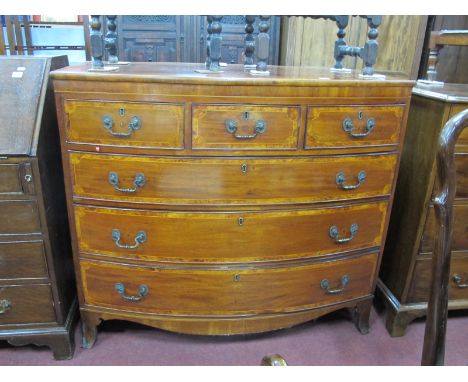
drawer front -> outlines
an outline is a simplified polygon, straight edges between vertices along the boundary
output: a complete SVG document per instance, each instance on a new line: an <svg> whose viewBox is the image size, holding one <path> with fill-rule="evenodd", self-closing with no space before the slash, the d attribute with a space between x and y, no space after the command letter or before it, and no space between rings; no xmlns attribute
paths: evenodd
<svg viewBox="0 0 468 382"><path fill-rule="evenodd" d="M21 163L8 163L0 164L0 195L9 195L34 194L34 185L32 179L32 172L30 163L23 162Z"/></svg>
<svg viewBox="0 0 468 382"><path fill-rule="evenodd" d="M0 201L0 236L4 234L19 234L40 233L41 231L38 208L36 201Z"/></svg>
<svg viewBox="0 0 468 382"><path fill-rule="evenodd" d="M390 194L393 180L395 164L397 159L396 155L385 155L309 158L262 159L201 159L157 158L71 153L71 168L75 197L154 203L222 205L304 203L325 200L342 200L377 196ZM364 172L364 179L360 178Z"/></svg>
<svg viewBox="0 0 468 382"><path fill-rule="evenodd" d="M449 300L468 299L468 252L466 253L454 253L452 254L449 278ZM419 302L428 301L431 276L431 264L432 260L429 256L422 258L418 258L416 262L413 274L413 278L409 293L409 302Z"/></svg>
<svg viewBox="0 0 468 382"><path fill-rule="evenodd" d="M0 286L0 325L37 323L49 323L56 321L53 305L51 290L49 285L25 285L21 286Z"/></svg>
<svg viewBox="0 0 468 382"><path fill-rule="evenodd" d="M311 257L377 246L381 245L387 209L387 203L374 203L349 207L271 212L207 213L165 212L86 207L75 206L76 228L80 251L124 258L171 261L196 261L225 262L275 260L293 258Z"/></svg>
<svg viewBox="0 0 468 382"><path fill-rule="evenodd" d="M86 143L96 145L109 145L127 147L146 147L168 149L172 148L177 149L183 149L184 106L177 104L127 103L117 102L87 101L75 101L67 100L65 104L65 110L68 116L68 127L66 131L66 138L68 142Z"/></svg>
<svg viewBox="0 0 468 382"><path fill-rule="evenodd" d="M37 242L6 243L8 242L0 243L0 280L17 279L44 278L48 277L44 248L42 240Z"/></svg>
<svg viewBox="0 0 468 382"><path fill-rule="evenodd" d="M453 224L452 247L452 251L468 250L468 205L459 205L454 205L454 219ZM420 253L430 253L433 251L435 234L437 227L434 209L431 205L429 209L421 244Z"/></svg>
<svg viewBox="0 0 468 382"><path fill-rule="evenodd" d="M326 148L353 147L379 145L397 145L399 141L400 131L404 110L404 106L340 106L336 107L309 107L307 119L306 148Z"/></svg>
<svg viewBox="0 0 468 382"><path fill-rule="evenodd" d="M234 149L238 150L247 149L297 149L298 132L300 117L300 107L278 106L225 105L195 105L193 109L192 124L192 148L197 149Z"/></svg>
<svg viewBox="0 0 468 382"><path fill-rule="evenodd" d="M113 263L81 261L81 269L86 304L117 309L159 314L196 315L223 315L278 312L300 310L370 295L378 257L373 254L355 258L297 267L241 270L199 270L159 269L120 265ZM341 290L331 293L334 289Z"/></svg>

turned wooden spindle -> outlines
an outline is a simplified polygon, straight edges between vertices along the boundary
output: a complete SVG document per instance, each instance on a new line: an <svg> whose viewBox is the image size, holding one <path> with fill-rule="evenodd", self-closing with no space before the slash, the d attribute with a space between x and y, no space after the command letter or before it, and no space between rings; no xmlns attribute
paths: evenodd
<svg viewBox="0 0 468 382"><path fill-rule="evenodd" d="M367 21L369 29L368 34L368 39L363 48L361 52L361 57L363 61L364 65L363 71L363 75L373 75L374 73L373 66L376 62L378 51L378 41L377 43L378 32L377 27L381 24L382 16L367 16Z"/></svg>
<svg viewBox="0 0 468 382"><path fill-rule="evenodd" d="M250 69L255 69L256 67L254 63L255 43L255 38L253 34L254 30L254 24L256 16L246 15L245 18L246 25L245 26L245 30L246 34L244 40L245 44L244 55L244 67Z"/></svg>
<svg viewBox="0 0 468 382"><path fill-rule="evenodd" d="M207 28L206 47L206 58L205 65L208 70L210 67L211 57L210 59L211 53L211 49L210 45L211 41L212 29L213 18L210 14L207 17Z"/></svg>
<svg viewBox="0 0 468 382"><path fill-rule="evenodd" d="M91 19L90 26L91 29L90 34L90 42L92 61L92 68L99 69L104 67L103 60L104 51L103 42L103 38L101 28L101 24L100 15L91 15Z"/></svg>
<svg viewBox="0 0 468 382"><path fill-rule="evenodd" d="M259 27L259 33L257 39L257 64L256 69L257 71L266 72L267 70L267 62L269 55L270 35L269 37L268 31L270 26L269 21L271 16L259 16L260 20Z"/></svg>
<svg viewBox="0 0 468 382"><path fill-rule="evenodd" d="M220 69L221 50L222 38L221 34L222 28L221 20L223 16L211 16L212 18L211 31L209 47L209 62L208 69L211 71L219 71Z"/></svg>
<svg viewBox="0 0 468 382"><path fill-rule="evenodd" d="M343 50L347 45L345 40L346 32L346 28L348 24L349 20L349 16L335 16L335 21L338 28L337 37L339 38L335 41L335 45L334 54L335 62L334 69L343 69L343 61L344 57Z"/></svg>
<svg viewBox="0 0 468 382"><path fill-rule="evenodd" d="M111 16L106 16L107 20L107 32L104 41L104 45L108 53L108 63L113 64L118 63L117 50L117 37L116 26L117 28L116 21L116 14Z"/></svg>

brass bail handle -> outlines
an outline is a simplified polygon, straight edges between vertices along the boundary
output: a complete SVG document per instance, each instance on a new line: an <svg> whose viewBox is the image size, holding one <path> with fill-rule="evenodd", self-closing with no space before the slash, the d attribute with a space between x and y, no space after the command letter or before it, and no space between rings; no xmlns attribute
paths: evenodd
<svg viewBox="0 0 468 382"><path fill-rule="evenodd" d="M119 177L117 173L111 171L108 175L108 181L114 188L116 190L120 192L129 193L133 193L137 192L137 190L145 185L146 181L145 175L143 173L139 173L135 174L133 184L134 184L134 188L121 188L119 185Z"/></svg>
<svg viewBox="0 0 468 382"><path fill-rule="evenodd" d="M361 133L356 133L355 130L354 132L355 128L352 118L348 117L347 117L342 121L342 126L343 130L351 136L357 138L362 137L366 137L372 132L376 125L375 119L371 117L367 119L365 127L365 132ZM362 120L363 118L363 112L359 110L358 115L358 120Z"/></svg>
<svg viewBox="0 0 468 382"><path fill-rule="evenodd" d="M325 290L327 294L337 294L343 292L348 284L349 284L350 279L348 275L343 275L340 280L341 285L340 286L340 287L334 289L330 289L330 283L328 279L323 279L320 284L320 287Z"/></svg>
<svg viewBox="0 0 468 382"><path fill-rule="evenodd" d="M344 243L350 242L356 235L358 231L358 224L353 223L350 227L350 236L344 238L340 238L339 235L339 230L337 226L331 226L329 229L329 233L330 237L334 239L335 243L341 244Z"/></svg>
<svg viewBox="0 0 468 382"><path fill-rule="evenodd" d="M105 115L102 119L102 123L104 128L113 136L123 138L131 136L133 132L141 128L142 124L141 118L137 116L132 116L127 126L127 132L114 132L113 128L115 124L114 119L110 115ZM124 113L120 112L120 116L123 117Z"/></svg>
<svg viewBox="0 0 468 382"><path fill-rule="evenodd" d="M124 244L120 243L121 235L121 233L119 229L113 229L112 232L112 239L115 243L115 244L118 248L127 249L135 249L137 248L143 243L147 240L147 235L145 231L138 231L134 239L135 244L131 245Z"/></svg>
<svg viewBox="0 0 468 382"><path fill-rule="evenodd" d="M267 127L266 121L261 119L256 121L255 124L254 129L254 133L250 135L243 135L237 134L238 122L232 119L228 119L226 120L225 121L225 127L228 133L232 134L233 137L240 140L247 140L256 138L258 134L262 134L266 131Z"/></svg>
<svg viewBox="0 0 468 382"><path fill-rule="evenodd" d="M365 181L367 176L366 172L362 170L358 173L357 178L357 183L349 185L350 184L346 184L347 179L343 171L336 174L336 184L341 188L344 190L351 190L359 188L364 182Z"/></svg>
<svg viewBox="0 0 468 382"><path fill-rule="evenodd" d="M149 288L148 286L143 284L138 287L138 293L136 296L128 295L126 293L126 288L124 284L120 282L119 282L114 285L116 291L120 294L123 299L128 301L135 302L141 301L149 292Z"/></svg>

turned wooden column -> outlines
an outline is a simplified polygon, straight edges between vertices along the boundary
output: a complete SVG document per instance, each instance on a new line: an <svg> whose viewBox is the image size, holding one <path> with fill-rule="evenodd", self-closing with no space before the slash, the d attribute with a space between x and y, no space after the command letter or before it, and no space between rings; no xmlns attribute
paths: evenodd
<svg viewBox="0 0 468 382"><path fill-rule="evenodd" d="M269 55L269 51L270 37L268 31L270 26L269 21L271 16L259 16L260 20L259 27L259 32L257 40L257 63L256 70L266 72L267 70L267 62Z"/></svg>
<svg viewBox="0 0 468 382"><path fill-rule="evenodd" d="M221 34L222 28L221 21L223 16L207 16L208 24L207 30L208 34L207 39L207 55L206 66L208 70L215 71L220 71L221 48L222 38Z"/></svg>
<svg viewBox="0 0 468 382"><path fill-rule="evenodd" d="M97 69L104 67L103 60L104 51L103 42L103 37L101 29L102 24L99 15L91 15L91 19L90 26L91 29L90 34L90 42L92 61L92 68Z"/></svg>
<svg viewBox="0 0 468 382"><path fill-rule="evenodd" d="M110 64L114 64L118 62L117 51L117 37L116 26L117 28L116 21L116 15L111 16L106 16L107 20L107 31L104 42L104 45L108 53L108 61Z"/></svg>
<svg viewBox="0 0 468 382"><path fill-rule="evenodd" d="M255 21L256 16L246 15L245 18L246 25L245 26L245 30L246 34L244 40L245 44L244 55L244 67L248 69L255 69L256 67L254 63L255 43L255 38L253 34L254 30L254 26L253 25Z"/></svg>
<svg viewBox="0 0 468 382"><path fill-rule="evenodd" d="M364 66L363 71L363 75L373 75L374 73L373 66L376 62L378 51L378 41L377 43L378 32L377 27L381 24L382 16L367 16L367 21L369 29L368 34L368 39L364 46L361 53L361 57L363 60Z"/></svg>

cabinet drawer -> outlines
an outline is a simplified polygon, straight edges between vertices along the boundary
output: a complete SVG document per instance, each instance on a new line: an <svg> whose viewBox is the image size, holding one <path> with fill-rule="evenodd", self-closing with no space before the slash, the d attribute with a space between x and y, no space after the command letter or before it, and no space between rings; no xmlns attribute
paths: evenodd
<svg viewBox="0 0 468 382"><path fill-rule="evenodd" d="M91 305L131 311L147 312L155 314L198 315L226 315L291 311L305 309L370 295L378 256L372 254L355 258L303 266L264 269L220 270L159 269L83 260L81 266L85 303ZM342 289L342 292L329 293L334 289ZM135 297L133 301L124 298Z"/></svg>
<svg viewBox="0 0 468 382"><path fill-rule="evenodd" d="M234 149L238 150L247 149L296 149L297 147L300 111L299 107L281 106L222 105L195 105L193 109L192 122L192 148L197 149Z"/></svg>
<svg viewBox="0 0 468 382"><path fill-rule="evenodd" d="M4 286L0 287L0 325L15 324L42 323L55 322L56 320L53 305L51 290L49 285L24 285L22 286Z"/></svg>
<svg viewBox="0 0 468 382"><path fill-rule="evenodd" d="M32 181L32 175L31 164L26 162L22 162L18 163L0 163L0 195L9 195L34 194L34 185Z"/></svg>
<svg viewBox="0 0 468 382"><path fill-rule="evenodd" d="M183 148L184 106L179 104L128 103L116 102L90 101L77 101L67 100L65 104L65 111L68 116L68 127L66 131L66 140L70 142L85 143L96 145L109 145L127 147L144 147L168 149L172 148L179 149Z"/></svg>
<svg viewBox="0 0 468 382"><path fill-rule="evenodd" d="M75 196L89 198L152 203L222 205L305 203L326 200L340 200L387 195L391 192L397 155L348 156L344 157L243 159L156 158L92 154L71 153L71 170ZM365 179L359 178L364 174Z"/></svg>
<svg viewBox="0 0 468 382"><path fill-rule="evenodd" d="M449 278L449 300L468 299L468 252L463 253L454 253L452 254ZM419 257L416 262L413 274L413 278L409 292L409 302L427 302L429 298L429 293L431 274L432 259L429 257Z"/></svg>
<svg viewBox="0 0 468 382"><path fill-rule="evenodd" d="M468 205L464 205L456 204L453 209L454 214L452 242L452 251L468 250ZM437 227L434 209L432 205L428 210L428 217L427 217L421 244L420 253L429 253L433 251L435 234Z"/></svg>
<svg viewBox="0 0 468 382"><path fill-rule="evenodd" d="M307 118L306 148L334 148L367 146L378 145L397 145L399 141L400 128L404 111L404 106L340 106L336 107L309 107Z"/></svg>
<svg viewBox="0 0 468 382"><path fill-rule="evenodd" d="M19 234L40 233L41 231L38 208L36 201L0 201L0 235L7 234Z"/></svg>
<svg viewBox="0 0 468 382"><path fill-rule="evenodd" d="M48 277L47 266L46 267L44 248L42 240L37 242L32 242L10 243L6 242L0 243L0 280L34 278L44 278Z"/></svg>
<svg viewBox="0 0 468 382"><path fill-rule="evenodd" d="M124 258L155 260L228 262L274 260L317 256L377 246L381 244L387 209L386 202L346 207L272 212L262 212L210 213L166 212L101 208L75 206L76 227L80 251Z"/></svg>

